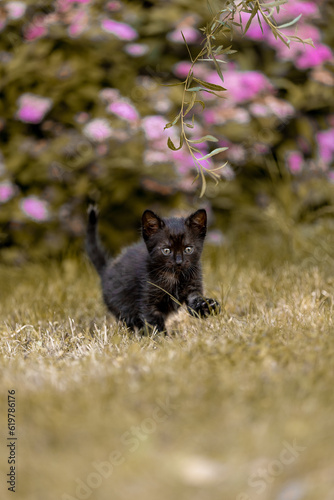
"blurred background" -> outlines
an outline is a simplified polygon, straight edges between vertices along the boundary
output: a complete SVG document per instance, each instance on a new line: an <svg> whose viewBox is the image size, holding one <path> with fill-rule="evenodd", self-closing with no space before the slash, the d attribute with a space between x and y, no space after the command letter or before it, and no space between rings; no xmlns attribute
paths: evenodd
<svg viewBox="0 0 334 500"><path fill-rule="evenodd" d="M227 161L217 185L209 179L204 197L199 201L200 181L195 181L196 169L185 148L175 152L167 148L167 136L177 137L177 130L163 128L180 110L182 86L165 86L184 79L190 67L189 56L181 34L181 29L192 53L196 56L203 40L201 29L211 18L206 1L194 0L190 3L181 0L121 1L58 0L53 2L5 1L0 2L0 133L0 260L5 263L22 263L47 257L61 257L69 251L80 252L83 247L87 203L94 201L100 206L102 236L112 250L116 250L137 238L141 213L147 206L165 214L205 206L210 216L209 240L214 246L255 234L267 235L272 243L277 235L289 242L293 228L306 228L332 216L334 208L334 101L333 82L334 6L330 0L304 1L291 0L282 7L278 19L281 24L303 14L297 25L286 29L287 33L313 39L315 48L295 42L288 50L264 25L263 34L255 19L244 38L236 31L232 46L237 52L225 58L223 66L225 99L203 94L206 108L194 107L194 138L213 133L219 140L218 147L228 146L228 150L215 157L211 166L216 167ZM199 77L214 83L220 81L211 63L200 63L195 71ZM225 3L216 1L211 7L221 9ZM203 143L203 152L210 152L212 145ZM249 17L245 14L242 21L246 24Z"/></svg>
<svg viewBox="0 0 334 500"><path fill-rule="evenodd" d="M333 89L334 1L287 1L277 19L282 25L302 15L297 24L285 29L287 34L313 39L315 48L295 42L289 50L263 25L263 34L255 17L243 38L236 25L234 40L221 40L238 52L223 57L224 99L201 92L206 107L194 106L194 128L187 131L196 138L211 134L219 140L200 145L204 154L215 148L229 148L211 159L210 169L226 163L217 186L208 175L205 195L199 199L201 187L194 164L184 148L174 152L167 148L168 135L178 144L178 127L163 129L180 112L182 86L167 86L184 80L191 64L181 30L194 57L203 47L202 27L210 21L208 3L202 0L99 1L0 1L0 394L15 389L17 397L17 500L83 499L217 500L334 500L333 466L333 433L334 281L334 94ZM170 321L170 336L133 336L106 313L95 270L83 259L87 204L93 201L100 207L101 236L107 247L116 251L138 238L141 212L148 207L165 216L206 207L210 223L203 265L206 288L222 305L222 314L202 322L181 312ZM9 468L6 444L0 447L0 497L5 499ZM194 69L199 79L221 84L213 65L203 61ZM107 474L96 472L115 450L124 457L124 465ZM8 443L7 413L0 411L0 433ZM212 10L223 9L225 1L211 0ZM245 27L251 15L241 16Z"/></svg>

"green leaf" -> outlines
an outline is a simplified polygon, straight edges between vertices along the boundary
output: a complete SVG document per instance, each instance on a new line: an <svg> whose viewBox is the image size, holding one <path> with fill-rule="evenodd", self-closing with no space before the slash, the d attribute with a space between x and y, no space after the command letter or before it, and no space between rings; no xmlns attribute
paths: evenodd
<svg viewBox="0 0 334 500"><path fill-rule="evenodd" d="M223 45L218 46L216 49L215 47L214 53L217 55L221 55L219 54L223 53Z"/></svg>
<svg viewBox="0 0 334 500"><path fill-rule="evenodd" d="M224 151L228 149L227 147L223 147L221 148L217 148L212 151L206 155L202 157L197 159L199 161L205 160Z"/></svg>
<svg viewBox="0 0 334 500"><path fill-rule="evenodd" d="M262 34L263 36L264 34L264 33L261 21L259 14L259 12L257 12L257 17L258 23L260 27Z"/></svg>
<svg viewBox="0 0 334 500"><path fill-rule="evenodd" d="M210 172L213 173L222 169L226 166L228 162L225 162L224 164L216 168L212 169L210 169Z"/></svg>
<svg viewBox="0 0 334 500"><path fill-rule="evenodd" d="M197 148L196 148L192 146L190 148L192 152L196 152L197 153L202 154L202 151ZM198 159L196 158L195 158L196 160Z"/></svg>
<svg viewBox="0 0 334 500"><path fill-rule="evenodd" d="M278 6L286 4L289 1L287 0L275 0L277 1L270 2L265 4L266 9L267 8L270 7L268 8L274 7L274 8Z"/></svg>
<svg viewBox="0 0 334 500"><path fill-rule="evenodd" d="M195 103L197 103L201 104L202 108L205 109L205 104L202 100L198 99L197 100L196 98Z"/></svg>
<svg viewBox="0 0 334 500"><path fill-rule="evenodd" d="M198 83L199 83L204 87L211 90L216 91L226 91L227 89L219 85L213 84L199 79L194 77L194 80Z"/></svg>
<svg viewBox="0 0 334 500"><path fill-rule="evenodd" d="M218 139L215 137L211 135L207 135L198 139L192 140L188 140L188 142L196 144L197 143L201 143L206 141L217 142L218 142Z"/></svg>
<svg viewBox="0 0 334 500"><path fill-rule="evenodd" d="M195 92L203 90L205 90L201 87L192 87L185 90L188 92Z"/></svg>
<svg viewBox="0 0 334 500"><path fill-rule="evenodd" d="M200 173L202 182L202 186L201 191L199 197L202 198L204 196L206 188L206 181L203 171L203 170L201 167Z"/></svg>
<svg viewBox="0 0 334 500"><path fill-rule="evenodd" d="M214 16L214 12L212 8L209 0L207 0L207 7L209 11L211 17L213 18Z"/></svg>
<svg viewBox="0 0 334 500"><path fill-rule="evenodd" d="M212 53L212 55L213 59L215 68L217 73L220 78L222 82L224 82L224 78L220 67L218 63L213 55Z"/></svg>
<svg viewBox="0 0 334 500"><path fill-rule="evenodd" d="M171 151L176 151L181 149L183 145L183 137L181 134L180 141L180 146L178 147L176 147L170 137L168 137L167 144L169 149L173 150Z"/></svg>
<svg viewBox="0 0 334 500"><path fill-rule="evenodd" d="M311 45L314 48L313 40L311 38L307 39L302 39L296 36L289 36L288 38L288 42L289 41L293 40L291 41L299 42L305 44Z"/></svg>
<svg viewBox="0 0 334 500"><path fill-rule="evenodd" d="M185 84L185 81L181 81L183 82L178 82L167 84L161 84L162 86L171 87L183 85Z"/></svg>
<svg viewBox="0 0 334 500"><path fill-rule="evenodd" d="M175 118L172 122L167 123L164 128L164 130L169 128L175 125L179 119L181 114L181 111Z"/></svg>
<svg viewBox="0 0 334 500"><path fill-rule="evenodd" d="M302 14L301 14L295 18L291 21L282 25L276 27L279 29L285 28L291 26L299 21L299 20L302 16Z"/></svg>
<svg viewBox="0 0 334 500"><path fill-rule="evenodd" d="M284 39L282 34L277 30L273 31L273 33L275 37L275 39L279 38L287 47L289 47L289 43Z"/></svg>
<svg viewBox="0 0 334 500"><path fill-rule="evenodd" d="M183 117L185 117L189 111L193 108L196 98L196 92L193 92L191 95L191 99L189 103L187 103L188 105L185 112L183 113Z"/></svg>
<svg viewBox="0 0 334 500"><path fill-rule="evenodd" d="M227 64L227 61L221 60L222 59L217 59L216 57L213 57L209 58L205 58L199 59L199 62L213 62L215 58L216 63L217 62L218 62L222 63ZM237 52L236 50L235 52Z"/></svg>
<svg viewBox="0 0 334 500"><path fill-rule="evenodd" d="M252 11L251 15L243 31L243 35L245 35L247 32L250 26L253 19L257 13L258 9L258 7L256 3L255 4Z"/></svg>
<svg viewBox="0 0 334 500"><path fill-rule="evenodd" d="M225 97L216 93L216 92L210 90L204 89L200 89L208 93L212 94L221 99L225 99Z"/></svg>
<svg viewBox="0 0 334 500"><path fill-rule="evenodd" d="M190 51L189 47L184 36L183 32L181 30L181 34L187 49L190 59L192 63L194 62L192 56L191 52Z"/></svg>
<svg viewBox="0 0 334 500"><path fill-rule="evenodd" d="M208 56L211 57L215 67L218 75L223 83L224 83L224 80L222 72L220 67L217 61L213 49L212 51L212 47L210 41L208 41Z"/></svg>
<svg viewBox="0 0 334 500"><path fill-rule="evenodd" d="M185 125L189 128L193 129L194 128L194 124L195 116L194 113L191 120L191 124L189 123L185 123Z"/></svg>

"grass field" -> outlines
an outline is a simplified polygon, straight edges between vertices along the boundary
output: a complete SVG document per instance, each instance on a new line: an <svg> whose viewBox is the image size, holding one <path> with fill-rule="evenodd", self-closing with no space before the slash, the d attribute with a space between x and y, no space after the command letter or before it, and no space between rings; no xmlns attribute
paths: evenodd
<svg viewBox="0 0 334 500"><path fill-rule="evenodd" d="M108 316L102 302L97 276L86 260L68 256L61 263L28 264L21 268L1 267L0 381L1 397L0 499L34 500L69 499L119 500L135 498L141 500L332 500L334 496L334 362L333 312L334 274L334 233L331 224L310 228L282 240L273 236L253 238L219 248L207 248L204 258L206 290L223 303L223 314L206 320L195 320L182 311L169 321L170 336L139 337L130 333ZM16 390L16 494L7 490L8 459L7 390Z"/></svg>

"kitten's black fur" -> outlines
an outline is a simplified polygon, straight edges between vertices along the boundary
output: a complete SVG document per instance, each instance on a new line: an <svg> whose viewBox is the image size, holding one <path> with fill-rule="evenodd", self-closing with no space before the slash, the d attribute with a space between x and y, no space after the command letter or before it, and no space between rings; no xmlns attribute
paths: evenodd
<svg viewBox="0 0 334 500"><path fill-rule="evenodd" d="M149 209L144 212L142 218L142 231L143 241L128 247L115 259L108 259L98 239L97 232L97 211L95 207L89 207L86 248L89 256L101 278L104 301L111 312L132 329L151 326L160 331L166 331L165 321L169 314L176 311L180 306L177 302L186 304L191 315L204 317L220 311L220 305L213 299L204 299L200 258L206 233L207 219L206 211L202 209L185 218L172 218L162 219Z"/></svg>

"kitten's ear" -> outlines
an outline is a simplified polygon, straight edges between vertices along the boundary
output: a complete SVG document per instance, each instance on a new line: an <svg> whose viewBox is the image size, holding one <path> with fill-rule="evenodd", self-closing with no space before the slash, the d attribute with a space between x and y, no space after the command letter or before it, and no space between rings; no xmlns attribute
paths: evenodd
<svg viewBox="0 0 334 500"><path fill-rule="evenodd" d="M144 240L148 239L154 234L165 226L165 224L162 219L159 218L155 213L150 210L145 210L142 216L142 232Z"/></svg>
<svg viewBox="0 0 334 500"><path fill-rule="evenodd" d="M195 233L204 238L206 234L207 224L207 217L206 210L204 209L200 209L195 212L188 217L185 222L187 226L191 228Z"/></svg>

